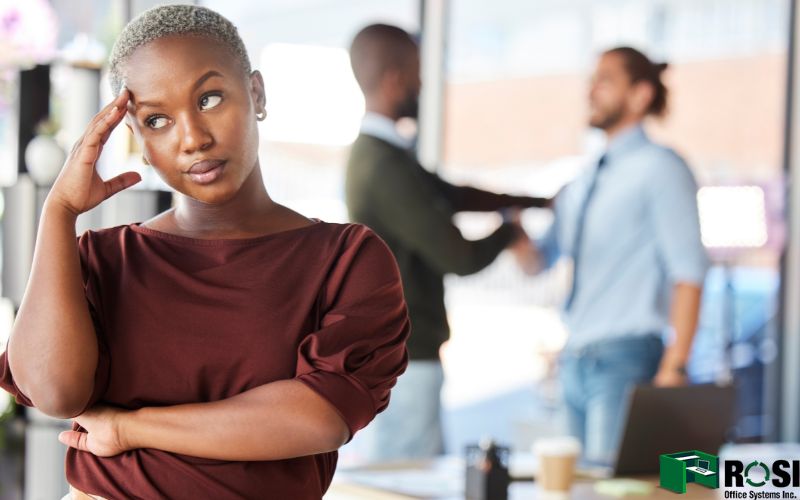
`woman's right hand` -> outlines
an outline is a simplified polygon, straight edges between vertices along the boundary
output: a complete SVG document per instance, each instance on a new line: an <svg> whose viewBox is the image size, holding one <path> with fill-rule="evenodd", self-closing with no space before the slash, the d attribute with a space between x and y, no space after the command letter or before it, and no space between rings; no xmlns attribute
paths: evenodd
<svg viewBox="0 0 800 500"><path fill-rule="evenodd" d="M139 174L131 171L123 173L107 181L102 180L96 169L96 163L108 138L113 130L122 120L126 113L129 96L127 89L123 88L115 99L98 113L89 124L84 134L75 144L48 196L48 203L56 203L76 216L92 209L111 196L139 182L141 178Z"/></svg>

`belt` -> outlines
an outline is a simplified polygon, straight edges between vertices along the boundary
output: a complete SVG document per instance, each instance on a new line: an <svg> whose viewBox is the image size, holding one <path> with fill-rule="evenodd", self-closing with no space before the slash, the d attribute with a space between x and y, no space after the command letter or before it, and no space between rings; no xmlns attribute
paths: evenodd
<svg viewBox="0 0 800 500"><path fill-rule="evenodd" d="M620 336L616 336L612 338L596 340L580 347L572 349L568 347L561 351L560 359L575 358L582 358L594 354L598 352L602 352L606 349L613 349L618 346L630 343L637 343L662 342L660 333L655 332L651 334L643 334Z"/></svg>

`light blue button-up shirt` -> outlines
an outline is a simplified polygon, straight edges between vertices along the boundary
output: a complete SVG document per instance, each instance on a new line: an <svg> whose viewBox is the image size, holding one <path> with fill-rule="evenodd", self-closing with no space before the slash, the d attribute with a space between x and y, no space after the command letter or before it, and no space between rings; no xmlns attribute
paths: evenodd
<svg viewBox="0 0 800 500"><path fill-rule="evenodd" d="M688 165L674 151L651 142L641 127L637 126L622 133L609 144L602 168L591 167L565 188L556 199L554 223L537 243L548 268L563 256L573 258L579 214L593 178L597 174L596 185L586 212L577 272L575 294L570 307L562 313L569 333L566 350L577 349L595 341L663 332L669 323L669 309L672 287L677 282L702 285L709 263L701 239L696 197L697 185Z"/></svg>

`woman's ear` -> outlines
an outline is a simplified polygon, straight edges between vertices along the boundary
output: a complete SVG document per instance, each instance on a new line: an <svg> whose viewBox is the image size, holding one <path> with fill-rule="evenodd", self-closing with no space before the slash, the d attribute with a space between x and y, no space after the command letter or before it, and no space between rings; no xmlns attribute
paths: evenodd
<svg viewBox="0 0 800 500"><path fill-rule="evenodd" d="M255 108L256 116L266 115L266 99L263 79L261 74L258 70L254 70L249 77L250 83L250 90Z"/></svg>

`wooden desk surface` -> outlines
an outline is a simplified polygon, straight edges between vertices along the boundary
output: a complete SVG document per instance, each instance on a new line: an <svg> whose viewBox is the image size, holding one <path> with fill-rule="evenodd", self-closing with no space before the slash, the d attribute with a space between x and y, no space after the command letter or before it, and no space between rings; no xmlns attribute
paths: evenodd
<svg viewBox="0 0 800 500"><path fill-rule="evenodd" d="M404 500L425 498L441 500L454 500L463 498L463 464L456 459L449 458L441 460L375 465L337 471L332 484L325 496L325 500ZM646 495L629 495L623 498L631 499L698 500L715 500L722 497L715 490L706 488L698 484L688 483L686 495L679 495L659 487L658 477L646 476L634 479L648 483L650 487ZM596 489L598 482L603 480L577 479L571 491L571 498L577 500L605 500L616 499L621 497L601 494ZM513 482L509 490L509 500L547 498L540 494L536 482ZM409 484L422 487L408 489ZM426 490L430 492L439 492L429 494L421 493Z"/></svg>
<svg viewBox="0 0 800 500"><path fill-rule="evenodd" d="M331 487L324 497L325 500L416 500L424 497L406 495L351 483L334 481ZM720 498L715 491L696 484L688 484L686 494L679 495L658 487L658 479L649 478L649 482L654 486L653 490L646 495L630 495L621 498L633 500L639 499L690 500L716 500ZM618 499L618 497L599 494L594 489L594 482L588 481L574 483L571 493L571 499L578 500L601 500ZM542 497L534 483L518 483L514 482L509 489L509 500L536 499ZM463 498L463 496L447 496L443 497L427 497L444 500L453 500Z"/></svg>

